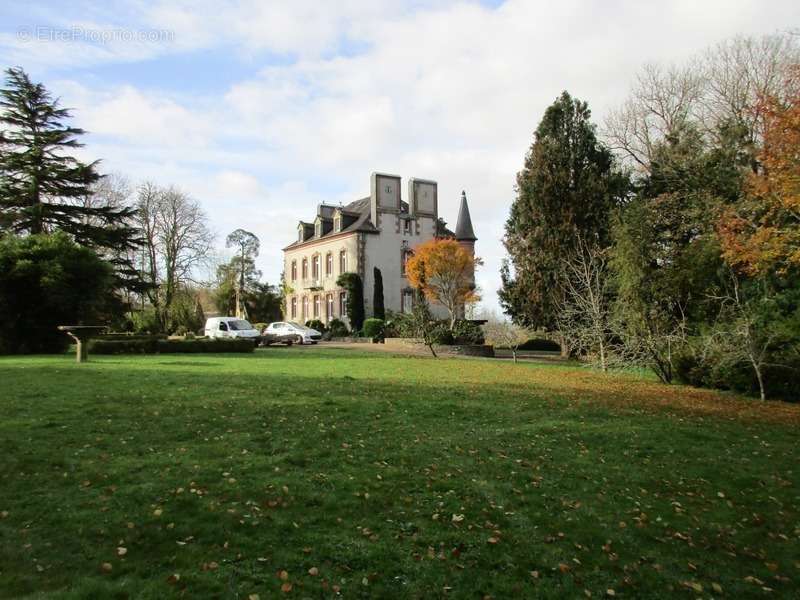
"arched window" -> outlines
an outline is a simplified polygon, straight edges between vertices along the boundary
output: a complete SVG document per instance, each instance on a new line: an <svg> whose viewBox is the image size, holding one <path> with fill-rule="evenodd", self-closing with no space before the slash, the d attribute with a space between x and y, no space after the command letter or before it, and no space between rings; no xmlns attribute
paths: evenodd
<svg viewBox="0 0 800 600"><path fill-rule="evenodd" d="M297 317L297 297L292 297L291 302L291 308L290 315L291 313L291 318L294 319Z"/></svg>
<svg viewBox="0 0 800 600"><path fill-rule="evenodd" d="M291 264L291 280L296 282L297 278L297 261L293 260Z"/></svg>
<svg viewBox="0 0 800 600"><path fill-rule="evenodd" d="M346 301L347 303L347 296L346 292L339 292L339 313L341 318L346 318L347 316Z"/></svg>
<svg viewBox="0 0 800 600"><path fill-rule="evenodd" d="M318 294L314 296L314 312L313 314L314 318L319 318L320 314L321 303L320 298L320 294L319 296Z"/></svg>
<svg viewBox="0 0 800 600"><path fill-rule="evenodd" d="M331 276L333 273L333 255L331 251L326 254L326 266L325 268L326 276Z"/></svg>
<svg viewBox="0 0 800 600"><path fill-rule="evenodd" d="M326 317L328 321L334 318L334 301L333 294L327 294L326 299Z"/></svg>
<svg viewBox="0 0 800 600"><path fill-rule="evenodd" d="M346 250L342 249L339 254L339 270L340 274L347 272L347 254Z"/></svg>
<svg viewBox="0 0 800 600"><path fill-rule="evenodd" d="M309 304L308 297L304 295L302 302L302 319L303 321L307 320L309 313Z"/></svg>
<svg viewBox="0 0 800 600"><path fill-rule="evenodd" d="M308 278L308 262L306 258L302 258L302 277L304 280Z"/></svg>

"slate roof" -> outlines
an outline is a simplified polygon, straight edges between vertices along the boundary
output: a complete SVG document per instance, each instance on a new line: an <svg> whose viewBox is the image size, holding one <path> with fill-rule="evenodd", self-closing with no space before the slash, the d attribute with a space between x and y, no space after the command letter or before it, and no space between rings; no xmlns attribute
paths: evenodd
<svg viewBox="0 0 800 600"><path fill-rule="evenodd" d="M477 239L475 235L468 206L465 192L462 190L462 194L455 234L455 238L460 241L476 241Z"/></svg>
<svg viewBox="0 0 800 600"><path fill-rule="evenodd" d="M313 223L303 222L304 228L304 241L295 241L284 248L286 250L304 245L311 242L346 233L354 232L377 233L381 232L372 223L370 219L370 203L371 199L369 196L354 201L346 205L340 207L324 204L318 206L318 217L322 218L323 224L323 234L316 237ZM440 217L437 222L437 236L458 238L457 234L447 228L445 223ZM341 211L343 218L342 228L340 232L334 232L332 225L334 212L338 207ZM401 200L401 215L408 215L409 207L407 202Z"/></svg>

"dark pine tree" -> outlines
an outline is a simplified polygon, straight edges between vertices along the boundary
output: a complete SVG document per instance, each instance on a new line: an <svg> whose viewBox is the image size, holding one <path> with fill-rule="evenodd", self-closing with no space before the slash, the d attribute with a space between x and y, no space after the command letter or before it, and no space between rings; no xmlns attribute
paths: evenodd
<svg viewBox="0 0 800 600"><path fill-rule="evenodd" d="M530 327L554 329L560 295L563 258L573 251L577 237L605 246L609 244L611 211L620 202L627 190L627 178L615 169L611 152L597 141L587 104L564 93L547 109L534 135L534 141L526 157L523 170L517 174L516 197L505 227L504 244L510 256L501 269L502 287L499 293L502 308L518 323Z"/></svg>
<svg viewBox="0 0 800 600"><path fill-rule="evenodd" d="M385 320L385 313L384 296L382 275L381 270L374 266L373 273L374 278L373 301L373 314L374 318Z"/></svg>
<svg viewBox="0 0 800 600"><path fill-rule="evenodd" d="M131 207L95 206L85 200L93 195L91 186L101 178L97 171L97 161L85 164L70 155L70 151L83 145L77 139L85 131L65 124L71 111L60 107L58 99L54 99L42 84L32 82L22 68L11 68L6 71L6 86L0 93L0 228L17 233L50 233L61 230L67 233L79 244L102 250L113 250L118 257L125 249L134 249L137 245L137 230L127 225L135 212ZM117 264L118 272L125 274L124 264Z"/></svg>

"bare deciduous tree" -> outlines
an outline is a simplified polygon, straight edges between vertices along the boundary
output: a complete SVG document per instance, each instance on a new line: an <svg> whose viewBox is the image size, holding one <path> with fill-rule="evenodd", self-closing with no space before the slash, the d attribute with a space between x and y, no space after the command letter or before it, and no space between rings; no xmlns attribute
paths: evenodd
<svg viewBox="0 0 800 600"><path fill-rule="evenodd" d="M726 324L725 328L710 338L710 342L719 344L717 350L722 352L724 358L735 363L748 363L752 368L759 386L760 397L762 401L766 399L765 386L765 368L771 364L767 360L778 336L771 330L765 317L765 310L763 305L769 302L769 298L761 294L749 299L743 291L739 276L734 272L730 273L730 286L725 295L713 297L722 303L721 321Z"/></svg>
<svg viewBox="0 0 800 600"><path fill-rule="evenodd" d="M147 181L139 187L137 200L138 224L144 241L142 263L143 274L152 287L148 297L155 310L157 319L162 328L167 329L169 310L181 286L194 282L194 274L208 259L214 237L207 224L207 218L199 204L183 192L173 187L163 188Z"/></svg>
<svg viewBox="0 0 800 600"><path fill-rule="evenodd" d="M605 372L608 368L610 320L610 299L608 283L607 251L578 236L574 252L563 260L563 277L564 297L560 303L558 318L559 329L571 347L591 358L595 357L601 369Z"/></svg>
<svg viewBox="0 0 800 600"><path fill-rule="evenodd" d="M523 344L530 339L531 335L527 329L509 321L493 318L483 325L483 329L486 342L498 348L508 348L512 354L513 362L517 364L517 354L519 346Z"/></svg>
<svg viewBox="0 0 800 600"><path fill-rule="evenodd" d="M635 78L630 96L618 109L611 111L605 121L604 136L609 146L641 170L648 171L654 146L672 133L685 122L691 122L703 133L713 139L723 124L734 124L744 127L751 142L759 141L763 128L763 115L758 111L759 99L767 95L778 95L792 65L800 62L800 48L796 36L789 34L773 34L758 38L738 37L721 43L689 61L686 65L666 67L655 64L646 64Z"/></svg>
<svg viewBox="0 0 800 600"><path fill-rule="evenodd" d="M682 67L674 66L667 68L651 63L645 65L636 77L630 97L620 108L611 112L605 122L605 135L610 147L633 161L642 169L648 169L654 146L665 138L697 111L702 92L701 74L695 63Z"/></svg>

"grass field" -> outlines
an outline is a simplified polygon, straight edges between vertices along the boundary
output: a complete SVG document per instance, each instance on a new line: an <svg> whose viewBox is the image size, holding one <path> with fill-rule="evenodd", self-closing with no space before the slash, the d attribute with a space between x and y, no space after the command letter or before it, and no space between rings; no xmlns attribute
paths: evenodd
<svg viewBox="0 0 800 600"><path fill-rule="evenodd" d="M71 357L0 358L0 597L117 598L237 598L408 597L413 598L734 597L798 597L800 593L800 464L798 460L799 406L752 401L708 391L666 386L634 375L605 376L574 367L481 360L434 360L346 350L268 348L249 355L98 357L78 367Z"/></svg>

